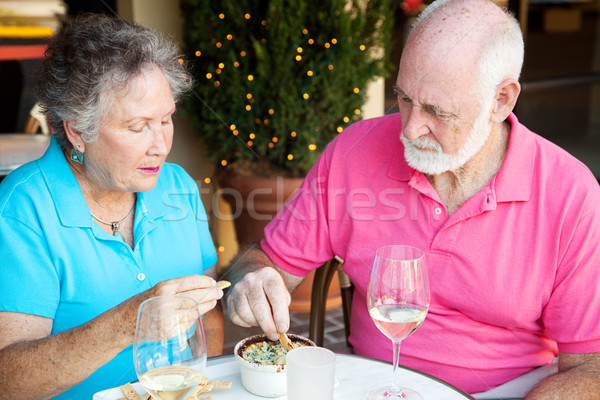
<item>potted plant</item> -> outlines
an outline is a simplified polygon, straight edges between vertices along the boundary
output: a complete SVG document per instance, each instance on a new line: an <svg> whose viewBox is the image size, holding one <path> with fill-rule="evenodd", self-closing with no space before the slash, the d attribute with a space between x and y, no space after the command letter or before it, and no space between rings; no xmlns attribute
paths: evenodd
<svg viewBox="0 0 600 400"><path fill-rule="evenodd" d="M390 6L390 0L313 0L299 1L277 0L224 0L217 2L202 0L182 0L182 8L185 21L184 34L187 58L192 60L196 83L194 93L183 105L183 111L191 117L192 125L209 149L217 164L217 180L222 187L236 185L228 199L233 206L238 240L241 244L262 238L262 229L298 186L327 144L349 124L359 119L369 80L386 75L394 12ZM236 194L245 193L253 194L251 205Z"/></svg>

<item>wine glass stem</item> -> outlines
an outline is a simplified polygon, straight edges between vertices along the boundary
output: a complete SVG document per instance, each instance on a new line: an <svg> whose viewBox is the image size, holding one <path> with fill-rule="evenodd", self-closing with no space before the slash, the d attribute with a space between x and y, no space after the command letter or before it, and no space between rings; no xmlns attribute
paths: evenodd
<svg viewBox="0 0 600 400"><path fill-rule="evenodd" d="M398 384L399 380L399 369L398 367L400 350L401 344L401 340L392 340L393 346L393 376L392 383L390 389L389 397L394 398L398 397L403 397L400 388Z"/></svg>

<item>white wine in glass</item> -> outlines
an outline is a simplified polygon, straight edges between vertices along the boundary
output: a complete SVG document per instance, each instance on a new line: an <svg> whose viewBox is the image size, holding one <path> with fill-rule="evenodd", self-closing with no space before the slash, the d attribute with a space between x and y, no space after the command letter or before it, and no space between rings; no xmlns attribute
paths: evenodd
<svg viewBox="0 0 600 400"><path fill-rule="evenodd" d="M367 305L370 315L378 329L393 342L393 368L394 378L391 385L376 388L369 391L366 396L366 400L391 400L395 399L410 400L423 400L422 396L414 390L398 386L396 380L401 341L413 333L425 319L429 307L430 297L429 286L424 252L416 247L398 245L389 245L377 249L367 291Z"/></svg>
<svg viewBox="0 0 600 400"><path fill-rule="evenodd" d="M147 392L154 398L158 400L184 400L201 381L206 365L206 344L200 316L197 309L197 304L193 299L182 296L158 296L144 302L139 306L134 347L134 364L139 381Z"/></svg>

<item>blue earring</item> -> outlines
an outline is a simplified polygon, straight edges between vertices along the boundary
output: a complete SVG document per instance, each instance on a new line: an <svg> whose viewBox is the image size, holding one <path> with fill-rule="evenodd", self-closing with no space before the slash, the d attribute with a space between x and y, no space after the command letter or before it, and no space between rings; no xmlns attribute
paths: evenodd
<svg viewBox="0 0 600 400"><path fill-rule="evenodd" d="M84 154L81 152L75 149L72 149L71 152L71 160L80 164L84 163L83 162Z"/></svg>

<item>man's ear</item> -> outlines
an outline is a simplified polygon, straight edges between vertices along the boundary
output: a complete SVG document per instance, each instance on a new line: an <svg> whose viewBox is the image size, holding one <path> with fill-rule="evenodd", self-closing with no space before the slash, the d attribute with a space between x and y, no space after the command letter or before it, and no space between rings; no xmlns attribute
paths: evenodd
<svg viewBox="0 0 600 400"><path fill-rule="evenodd" d="M521 90L520 84L515 79L507 78L498 86L496 93L494 107L492 111L492 122L500 123L506 120L514 108Z"/></svg>
<svg viewBox="0 0 600 400"><path fill-rule="evenodd" d="M68 121L63 121L63 126L66 133L67 137L73 148L85 154L85 148L86 144L82 137L82 133L74 128L72 122Z"/></svg>

